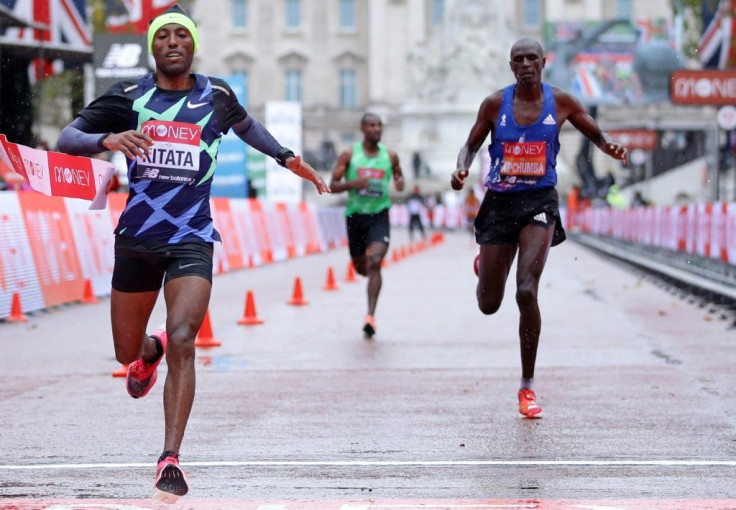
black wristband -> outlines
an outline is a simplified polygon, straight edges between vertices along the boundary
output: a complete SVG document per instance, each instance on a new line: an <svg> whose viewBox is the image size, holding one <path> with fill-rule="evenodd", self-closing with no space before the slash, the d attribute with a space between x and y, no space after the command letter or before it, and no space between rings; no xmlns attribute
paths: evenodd
<svg viewBox="0 0 736 510"><path fill-rule="evenodd" d="M97 145L102 151L106 151L109 150L104 147L103 142L108 136L112 134L111 132L101 135L97 142Z"/></svg>
<svg viewBox="0 0 736 510"><path fill-rule="evenodd" d="M291 157L295 157L294 152L287 148L281 147L278 151L274 159L275 159L280 166L285 167L286 165L286 160Z"/></svg>

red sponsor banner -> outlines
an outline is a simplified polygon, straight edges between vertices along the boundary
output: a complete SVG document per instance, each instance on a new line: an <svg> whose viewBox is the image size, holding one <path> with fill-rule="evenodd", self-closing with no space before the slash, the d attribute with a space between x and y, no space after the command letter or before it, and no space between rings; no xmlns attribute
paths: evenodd
<svg viewBox="0 0 736 510"><path fill-rule="evenodd" d="M107 202L107 195L111 179L115 169L113 164L105 161L40 150L9 142L5 136L0 133L0 159L17 174L23 177L34 191L48 195L91 200L90 209L105 209Z"/></svg>
<svg viewBox="0 0 736 510"><path fill-rule="evenodd" d="M60 304L83 300L86 281L91 281L94 295L109 295L114 261L114 229L125 206L127 194L113 193L109 196L109 210L87 210L84 202L76 199L60 199L46 196L30 191L0 193L0 318L10 316L13 294L19 293L23 312L29 312ZM224 241L215 245L220 254L216 268L225 270L258 265L273 260L271 239L276 237L278 244L291 234L297 256L321 251L326 230L335 229L333 235L343 243L345 238L345 226L341 208L319 210L307 203L280 205L258 201L217 198L212 201L213 216ZM286 257L285 245L279 244L282 256Z"/></svg>
<svg viewBox="0 0 736 510"><path fill-rule="evenodd" d="M261 259L265 263L269 263L274 261L273 251L272 251L269 233L267 229L266 222L262 206L261 201L257 199L249 199L252 220L253 220L252 226L254 231L257 245L261 255Z"/></svg>
<svg viewBox="0 0 736 510"><path fill-rule="evenodd" d="M44 302L46 307L83 299L84 282L70 222L64 202L55 198L27 192L19 194L20 204L40 285L44 296Z"/></svg>
<svg viewBox="0 0 736 510"><path fill-rule="evenodd" d="M96 194L96 188L94 180L94 174L91 159L74 157L59 153L48 152L48 165L50 173L51 195L89 200L93 200Z"/></svg>
<svg viewBox="0 0 736 510"><path fill-rule="evenodd" d="M111 220L112 220L113 228L117 227L119 220L125 208L127 201L128 195L124 193L110 193L108 197L109 208Z"/></svg>
<svg viewBox="0 0 736 510"><path fill-rule="evenodd" d="M110 219L110 213L106 210L88 210L83 201L67 199L64 202L71 226L75 243L84 280L90 280L94 295L108 295L110 291L111 276L114 264L114 242L113 229Z"/></svg>
<svg viewBox="0 0 736 510"><path fill-rule="evenodd" d="M23 217L20 213L19 193L2 192L0 196L0 317L10 316L13 294L18 293L21 299L22 307L24 312L42 309L44 305L43 295L38 282L37 273Z"/></svg>
<svg viewBox="0 0 736 510"><path fill-rule="evenodd" d="M284 232L282 223L279 221L277 212L276 203L265 201L261 203L262 216L268 236L273 260L278 261L282 261L288 259L287 238L288 232Z"/></svg>
<svg viewBox="0 0 736 510"><path fill-rule="evenodd" d="M326 249L326 244L322 235L316 209L305 202L300 202L299 207L302 217L302 223L304 227L306 235L306 253L309 254L320 253Z"/></svg>
<svg viewBox="0 0 736 510"><path fill-rule="evenodd" d="M671 75L670 86L670 98L674 104L684 104L731 105L736 104L736 70L677 70Z"/></svg>
<svg viewBox="0 0 736 510"><path fill-rule="evenodd" d="M282 235L286 249L287 257L291 259L297 257L297 250L295 242L295 238L290 221L287 203L280 202L275 204L275 222L279 225L279 229L282 233Z"/></svg>
<svg viewBox="0 0 736 510"><path fill-rule="evenodd" d="M242 244L237 226L235 215L230 206L231 202L228 198L214 198L211 200L215 226L222 238L222 247L224 251L225 258L223 270L230 270L242 268L246 266L242 248Z"/></svg>
<svg viewBox="0 0 736 510"><path fill-rule="evenodd" d="M637 130L615 130L607 131L613 142L618 143L630 150L640 149L641 150L651 151L656 149L658 145L658 131L639 129Z"/></svg>

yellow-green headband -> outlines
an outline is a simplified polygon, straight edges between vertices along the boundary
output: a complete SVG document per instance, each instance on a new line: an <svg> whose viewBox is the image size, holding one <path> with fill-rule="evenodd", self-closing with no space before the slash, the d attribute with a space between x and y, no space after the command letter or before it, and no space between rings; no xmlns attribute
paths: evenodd
<svg viewBox="0 0 736 510"><path fill-rule="evenodd" d="M194 52L196 53L198 49L198 34L196 26L193 20L186 15L176 12L168 12L154 18L149 27L148 34L148 48L152 53L152 46L155 34L163 26L171 23L181 25L189 31L192 37L194 44Z"/></svg>

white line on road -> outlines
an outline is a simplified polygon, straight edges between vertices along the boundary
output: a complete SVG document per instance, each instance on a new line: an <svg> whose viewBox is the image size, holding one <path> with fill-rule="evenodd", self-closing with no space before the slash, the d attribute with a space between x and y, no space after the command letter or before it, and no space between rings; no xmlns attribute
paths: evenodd
<svg viewBox="0 0 736 510"><path fill-rule="evenodd" d="M250 461L200 461L186 462L184 466L201 468L216 467L345 467L351 468L374 467L490 467L498 466L505 467L736 467L736 461L716 460L683 460L672 459L668 460L536 460L491 460L441 461ZM145 463L72 463L0 465L0 471L27 470L80 470L150 468L152 463Z"/></svg>
<svg viewBox="0 0 736 510"><path fill-rule="evenodd" d="M511 503L505 504L459 504L453 503L448 506L448 504L425 504L421 503L411 504L349 504L343 504L339 510L362 510L385 509L414 509L423 510L435 508L445 510L451 507L454 510L466 509L473 510L503 510L538 509L539 507L536 503L528 504L515 504Z"/></svg>

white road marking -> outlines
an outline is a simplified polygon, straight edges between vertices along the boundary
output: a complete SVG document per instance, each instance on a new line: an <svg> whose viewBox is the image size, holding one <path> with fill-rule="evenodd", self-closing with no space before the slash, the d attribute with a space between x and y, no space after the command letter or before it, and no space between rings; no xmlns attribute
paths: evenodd
<svg viewBox="0 0 736 510"><path fill-rule="evenodd" d="M107 509L112 510L149 510L148 507L133 506L121 504L101 504L103 503L85 504L74 503L72 504L62 504L45 507L45 510L76 510L88 508L95 510Z"/></svg>
<svg viewBox="0 0 736 510"><path fill-rule="evenodd" d="M468 509L485 510L506 510L529 509L537 509L540 507L536 504L515 504L511 503L505 504L459 504L455 503L437 504L424 504L420 503L410 504L351 504L343 504L339 510L361 510L384 509L446 509L451 508L454 510Z"/></svg>
<svg viewBox="0 0 736 510"><path fill-rule="evenodd" d="M577 508L585 510L627 510L620 507L615 507L595 505L573 505L572 508Z"/></svg>
<svg viewBox="0 0 736 510"><path fill-rule="evenodd" d="M691 460L664 459L660 460L546 460L530 461L518 460L416 461L251 461L195 461L183 463L185 467L306 467L420 467L491 467L495 466L508 467L671 467L736 467L736 460ZM149 462L143 463L77 463L0 465L0 471L29 470L74 470L150 468L153 464Z"/></svg>
<svg viewBox="0 0 736 510"><path fill-rule="evenodd" d="M257 510L285 510L287 509L287 505L281 504L262 504L257 507Z"/></svg>

